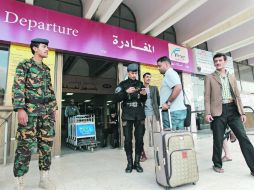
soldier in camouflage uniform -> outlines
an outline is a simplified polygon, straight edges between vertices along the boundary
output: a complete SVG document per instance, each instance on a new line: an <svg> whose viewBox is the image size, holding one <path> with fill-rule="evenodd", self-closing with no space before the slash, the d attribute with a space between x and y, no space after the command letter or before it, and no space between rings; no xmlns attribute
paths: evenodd
<svg viewBox="0 0 254 190"><path fill-rule="evenodd" d="M28 172L30 159L33 153L39 153L39 168L41 176L39 186L44 189L55 189L55 185L49 180L49 173L51 162L51 151L53 144L53 138L55 135L54 124L55 126L55 112L57 109L57 105L55 96L51 82L50 69L41 61L48 56L48 40L37 38L31 41L30 47L34 56L30 59L26 59L20 62L17 67L12 90L13 94L13 103L14 109L18 114L18 126L16 136L17 146L14 163L14 175L17 180L17 189L24 189L24 181L23 176Z"/></svg>

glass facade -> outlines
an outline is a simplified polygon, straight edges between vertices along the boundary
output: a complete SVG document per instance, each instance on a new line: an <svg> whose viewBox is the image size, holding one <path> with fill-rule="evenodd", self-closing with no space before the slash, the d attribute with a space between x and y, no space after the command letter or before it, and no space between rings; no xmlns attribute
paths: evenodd
<svg viewBox="0 0 254 190"><path fill-rule="evenodd" d="M203 111L205 109L204 106L204 82L205 76L201 75L197 75L193 74L192 76L193 92L193 96L195 97L194 100L194 110L197 111Z"/></svg>
<svg viewBox="0 0 254 190"><path fill-rule="evenodd" d="M136 20L136 19L133 13L125 4L121 4L108 21L107 24L115 26L129 30L136 31L137 31Z"/></svg>
<svg viewBox="0 0 254 190"><path fill-rule="evenodd" d="M4 105L4 97L6 89L7 76L8 64L9 51L6 49L2 49L0 46L0 58L1 56L0 63L0 106Z"/></svg>
<svg viewBox="0 0 254 190"><path fill-rule="evenodd" d="M175 44L177 43L176 38L176 33L174 28L173 26L169 28L157 36L157 38L168 41L172 43L176 43Z"/></svg>
<svg viewBox="0 0 254 190"><path fill-rule="evenodd" d="M196 121L196 125L198 130L205 129L209 128L210 125L205 122L204 117L205 117L204 110L205 110L204 103L204 81L205 77L204 75L200 75L192 74L192 78L193 94L194 106L192 109L193 114L195 114Z"/></svg>
<svg viewBox="0 0 254 190"><path fill-rule="evenodd" d="M37 6L42 7L48 9L54 10L60 12L72 15L74 16L83 17L83 8L81 0L34 0L34 5ZM25 2L25 0L16 0L22 2L26 3Z"/></svg>
<svg viewBox="0 0 254 190"><path fill-rule="evenodd" d="M202 50L208 51L208 47L207 42L204 42L200 44L193 48L203 49Z"/></svg>
<svg viewBox="0 0 254 190"><path fill-rule="evenodd" d="M246 65L242 64L238 64L238 69L237 71L239 74L240 83L242 91L252 93L254 93L254 79L253 70L253 66Z"/></svg>

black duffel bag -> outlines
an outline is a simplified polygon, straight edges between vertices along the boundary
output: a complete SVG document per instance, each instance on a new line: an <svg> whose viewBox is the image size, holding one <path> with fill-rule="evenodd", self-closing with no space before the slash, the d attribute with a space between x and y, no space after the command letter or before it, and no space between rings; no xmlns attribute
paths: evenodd
<svg viewBox="0 0 254 190"><path fill-rule="evenodd" d="M190 127L191 123L191 105L187 104L185 104L185 105L187 109L186 108L187 112L186 117L184 121L184 126L186 127Z"/></svg>
<svg viewBox="0 0 254 190"><path fill-rule="evenodd" d="M184 121L184 127L190 127L191 125L191 107L190 102L184 90L183 89L184 99L184 104L185 104L187 112L186 117ZM186 98L189 103L190 104L185 103L186 102L185 99Z"/></svg>

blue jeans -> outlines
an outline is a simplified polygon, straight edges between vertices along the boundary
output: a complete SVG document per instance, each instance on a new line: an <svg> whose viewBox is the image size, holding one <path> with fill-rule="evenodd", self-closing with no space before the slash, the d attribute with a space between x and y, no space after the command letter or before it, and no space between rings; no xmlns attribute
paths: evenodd
<svg viewBox="0 0 254 190"><path fill-rule="evenodd" d="M169 118L168 111L162 111L162 115L163 127L164 129L169 128L173 128L171 129L174 130L184 129L184 121L186 117L187 112L186 108L185 110L179 110L171 112L171 115L172 127L171 126L169 120Z"/></svg>

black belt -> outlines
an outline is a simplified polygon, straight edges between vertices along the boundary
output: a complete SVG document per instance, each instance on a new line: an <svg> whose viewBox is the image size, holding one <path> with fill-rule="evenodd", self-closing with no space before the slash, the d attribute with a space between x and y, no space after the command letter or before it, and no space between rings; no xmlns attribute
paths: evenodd
<svg viewBox="0 0 254 190"><path fill-rule="evenodd" d="M144 105L140 102L127 102L122 105L129 107L135 107L142 106Z"/></svg>
<svg viewBox="0 0 254 190"><path fill-rule="evenodd" d="M26 103L37 104L46 104L50 102L52 102L53 99L51 98L45 98L41 99L29 98L30 99L26 99Z"/></svg>

